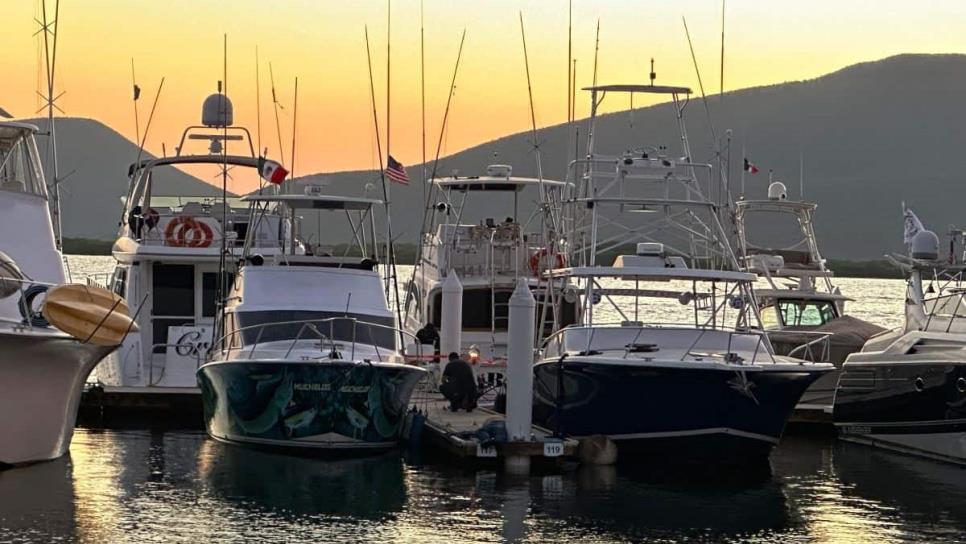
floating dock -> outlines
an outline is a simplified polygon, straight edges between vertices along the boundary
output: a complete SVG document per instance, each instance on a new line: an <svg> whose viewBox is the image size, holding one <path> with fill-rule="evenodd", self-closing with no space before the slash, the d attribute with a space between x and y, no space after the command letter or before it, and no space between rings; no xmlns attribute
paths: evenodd
<svg viewBox="0 0 966 544"><path fill-rule="evenodd" d="M163 426L183 428L203 428L201 394L197 388L156 387L147 391L141 387L107 387L95 384L88 384L82 394L78 415L78 424L86 426L106 427L149 426L154 424Z"/></svg>
<svg viewBox="0 0 966 544"><path fill-rule="evenodd" d="M479 440L477 432L488 423L505 420L504 415L487 408L479 407L470 412L463 410L454 412L449 409L449 402L437 393L426 393L426 397L418 402L417 408L426 416L421 436L425 444L451 456L482 461L502 459L507 462L518 463L525 457L527 465L530 460L553 460L553 458L574 458L577 453L578 442L573 439L562 439L554 437L550 431L537 426L532 427L533 440L484 443Z"/></svg>

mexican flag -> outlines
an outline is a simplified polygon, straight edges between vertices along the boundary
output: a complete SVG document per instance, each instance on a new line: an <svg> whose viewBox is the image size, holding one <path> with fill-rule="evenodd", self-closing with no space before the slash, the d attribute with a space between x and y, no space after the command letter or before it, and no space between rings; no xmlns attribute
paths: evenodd
<svg viewBox="0 0 966 544"><path fill-rule="evenodd" d="M285 179L288 173L288 171L279 163L260 156L258 165L259 173L262 178L274 184L281 184Z"/></svg>

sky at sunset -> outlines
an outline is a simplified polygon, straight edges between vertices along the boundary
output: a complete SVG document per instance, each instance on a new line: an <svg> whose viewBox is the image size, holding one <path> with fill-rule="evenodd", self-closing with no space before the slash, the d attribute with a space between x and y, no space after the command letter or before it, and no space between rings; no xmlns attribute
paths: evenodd
<svg viewBox="0 0 966 544"><path fill-rule="evenodd" d="M59 102L67 115L96 118L134 140L131 67L133 57L143 98L138 102L142 130L161 77L166 79L146 147L159 154L163 142L170 151L185 125L200 122L200 103L222 77L222 39L228 34L228 92L235 105L235 121L256 131L256 45L260 57L262 145L277 159L278 147L269 82L269 62L274 73L277 96L285 108L280 117L285 161L288 166L291 143L293 80L299 78L296 174L372 167L376 161L363 26L369 25L381 128L385 132L386 1L171 0L151 2L124 0L62 0L56 88L66 93ZM461 32L467 32L443 154L529 128L530 120L519 21L521 11L526 25L537 122L540 127L565 121L567 94L567 2L563 0L424 0L427 134L431 157L437 140ZM815 77L848 65L901 53L945 53L966 51L962 25L966 18L966 2L937 0L914 3L896 0L819 0L799 2L780 0L731 0L727 2L725 90ZM590 84L593 61L595 24L600 20L599 83L646 81L650 57L655 57L659 83L698 86L680 18L687 17L707 92L718 91L721 2L714 0L573 0L573 55L577 60L578 87ZM392 154L406 165L421 161L420 82L420 0L392 1ZM38 108L38 45L35 33L38 0L0 0L3 10L0 106L19 117L33 116ZM577 116L587 115L587 100L578 93Z"/></svg>

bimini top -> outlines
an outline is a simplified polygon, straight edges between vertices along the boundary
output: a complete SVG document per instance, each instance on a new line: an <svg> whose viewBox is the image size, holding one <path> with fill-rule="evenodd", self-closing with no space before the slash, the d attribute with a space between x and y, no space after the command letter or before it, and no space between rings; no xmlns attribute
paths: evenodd
<svg viewBox="0 0 966 544"><path fill-rule="evenodd" d="M232 166L238 166L254 168L258 168L260 159L248 156L212 154L205 155L185 155L171 156L159 158L146 158L137 163L132 163L129 167L129 177L134 171L150 167L169 165L194 164L222 164L226 163Z"/></svg>
<svg viewBox="0 0 966 544"><path fill-rule="evenodd" d="M541 185L553 187L563 187L567 183L560 181L545 179L541 180L536 178L490 176L470 176L468 177L457 177L439 178L432 181L439 186L459 191L520 191L528 185Z"/></svg>
<svg viewBox="0 0 966 544"><path fill-rule="evenodd" d="M791 211L815 209L817 205L816 203L804 201L774 200L739 200L735 203L737 208L752 211L782 211L784 212Z"/></svg>
<svg viewBox="0 0 966 544"><path fill-rule="evenodd" d="M688 95L692 93L691 89L687 87L669 86L646 84L613 84L611 85L601 85L586 87L582 90L589 91L620 92L635 93L668 94L684 94Z"/></svg>
<svg viewBox="0 0 966 544"><path fill-rule="evenodd" d="M4 121L0 123L0 139L7 139L21 136L24 132L35 133L39 131L38 127L32 124L12 121Z"/></svg>
<svg viewBox="0 0 966 544"><path fill-rule="evenodd" d="M648 281L685 280L708 281L745 282L754 282L757 278L756 274L747 272L669 267L645 266L584 266L555 269L547 274L556 277L566 276L571 277L608 277L624 279L638 279Z"/></svg>
<svg viewBox="0 0 966 544"><path fill-rule="evenodd" d="M343 210L366 210L373 206L382 204L381 200L362 198L331 195L280 194L276 195L270 194L253 194L245 196L240 200L244 202L261 202L265 203L276 202L283 203L294 209Z"/></svg>

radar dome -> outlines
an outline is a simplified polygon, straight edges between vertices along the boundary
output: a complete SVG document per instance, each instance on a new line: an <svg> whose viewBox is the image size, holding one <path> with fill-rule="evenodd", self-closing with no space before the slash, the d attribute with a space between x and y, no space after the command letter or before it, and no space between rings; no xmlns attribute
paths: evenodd
<svg viewBox="0 0 966 544"><path fill-rule="evenodd" d="M781 182L774 182L769 185L768 192L768 199L771 200L782 200L782 201L787 199L787 190L785 185Z"/></svg>
<svg viewBox="0 0 966 544"><path fill-rule="evenodd" d="M233 122L233 107L229 98L225 95L219 92L211 95L206 98L203 104L202 119L202 125L209 127L219 127L232 126Z"/></svg>
<svg viewBox="0 0 966 544"><path fill-rule="evenodd" d="M911 257L915 259L928 260L938 260L939 256L939 241L938 236L933 232L928 230L924 230L917 233L913 238L911 242Z"/></svg>

